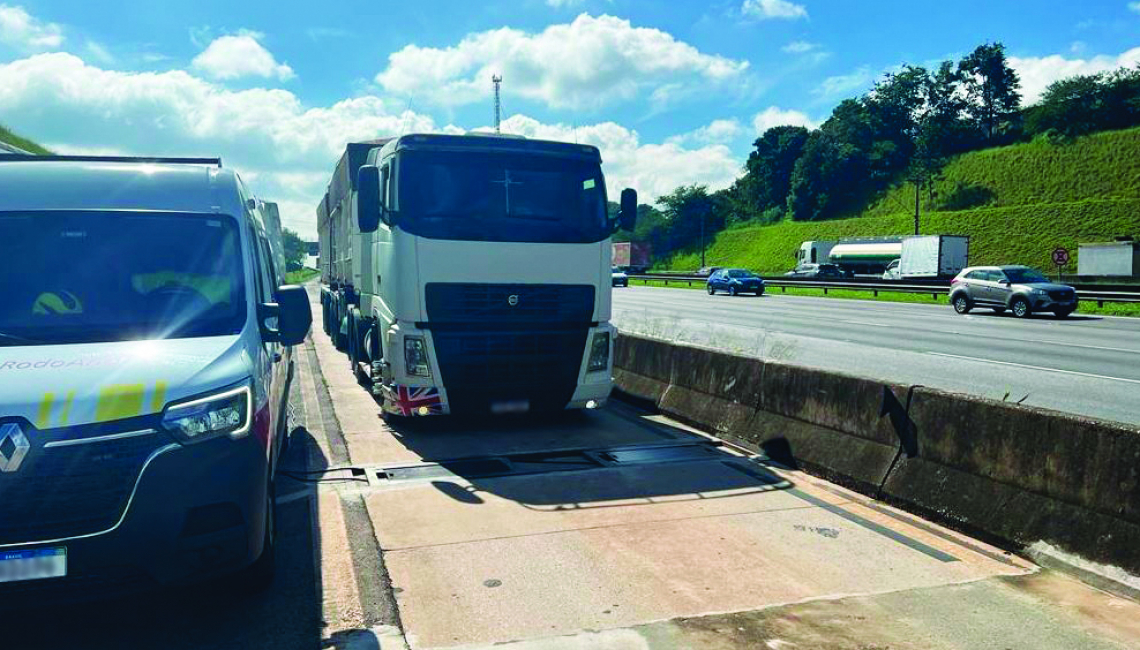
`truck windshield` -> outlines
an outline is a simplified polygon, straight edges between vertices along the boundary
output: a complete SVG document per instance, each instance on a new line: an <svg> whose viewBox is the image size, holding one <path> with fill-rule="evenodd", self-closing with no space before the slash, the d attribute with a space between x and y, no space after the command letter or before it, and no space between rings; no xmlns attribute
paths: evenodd
<svg viewBox="0 0 1140 650"><path fill-rule="evenodd" d="M485 154L409 151L402 154L397 172L398 186L399 227L410 233L430 238L498 242L584 243L601 241L610 235L604 181L598 163L539 155L515 154Z"/></svg>
<svg viewBox="0 0 1140 650"><path fill-rule="evenodd" d="M234 219L216 215L86 212L42 212L34 213L0 213L0 257L9 271L0 274L0 346L73 343L221 335L240 332L246 317L240 240Z"/></svg>

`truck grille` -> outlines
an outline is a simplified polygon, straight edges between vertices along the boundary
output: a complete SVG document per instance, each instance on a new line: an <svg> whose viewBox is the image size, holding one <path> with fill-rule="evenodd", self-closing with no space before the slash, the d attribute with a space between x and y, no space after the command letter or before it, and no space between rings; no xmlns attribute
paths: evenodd
<svg viewBox="0 0 1140 650"><path fill-rule="evenodd" d="M429 321L433 323L468 323L482 325L490 323L587 323L593 319L595 288L587 285L536 285L514 284L436 283L428 283L425 289L426 308Z"/></svg>
<svg viewBox="0 0 1140 650"><path fill-rule="evenodd" d="M527 400L534 411L563 409L574 395L589 329L584 326L571 330L549 331L461 331L445 330L432 332L443 384L446 389L451 410L456 413L487 413L495 402Z"/></svg>
<svg viewBox="0 0 1140 650"><path fill-rule="evenodd" d="M96 426L28 433L32 446L20 468L16 472L0 473L0 544L15 544L77 536L101 532L114 526L122 515L144 464L151 453L171 441L161 433L73 445L52 447L44 446L53 440L107 435L114 432L106 427ZM141 427L121 428L117 432L136 431Z"/></svg>

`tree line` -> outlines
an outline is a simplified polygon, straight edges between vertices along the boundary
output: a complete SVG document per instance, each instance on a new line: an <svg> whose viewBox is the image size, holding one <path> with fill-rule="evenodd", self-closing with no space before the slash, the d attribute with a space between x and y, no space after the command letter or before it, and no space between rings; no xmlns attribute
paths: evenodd
<svg viewBox="0 0 1140 650"><path fill-rule="evenodd" d="M724 228L755 224L769 224L785 219L808 221L831 219L855 214L872 199L899 181L911 182L933 199L935 181L950 157L970 151L1040 138L1060 143L1089 133L1140 125L1140 67L1068 78L1051 84L1038 102L1023 108L1019 76L1009 64L1003 43L985 43L958 61L944 60L934 69L906 64L881 78L867 94L842 101L816 130L797 126L776 126L756 138L742 174L731 187L711 193L702 185L683 186L658 199L656 206L640 205L638 225L634 233L619 233L618 238L652 243L656 257L699 245L703 230L706 239Z"/></svg>

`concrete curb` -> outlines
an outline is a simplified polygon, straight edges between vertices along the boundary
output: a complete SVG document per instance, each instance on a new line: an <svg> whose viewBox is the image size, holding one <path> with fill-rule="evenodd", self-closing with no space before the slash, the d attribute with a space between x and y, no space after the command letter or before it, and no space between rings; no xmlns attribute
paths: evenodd
<svg viewBox="0 0 1140 650"><path fill-rule="evenodd" d="M1088 560L1140 574L1140 428L915 386L892 385L861 378L623 334L616 339L614 377L620 392L656 405L662 412L748 448L1007 548L1021 550L1043 541Z"/></svg>

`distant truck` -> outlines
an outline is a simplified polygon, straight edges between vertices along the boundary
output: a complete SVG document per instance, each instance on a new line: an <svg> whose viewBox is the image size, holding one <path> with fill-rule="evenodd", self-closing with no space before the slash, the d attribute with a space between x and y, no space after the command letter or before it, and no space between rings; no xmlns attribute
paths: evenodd
<svg viewBox="0 0 1140 650"><path fill-rule="evenodd" d="M908 237L903 240L900 258L890 263L882 278L889 279L952 278L969 264L969 236L959 236L935 235L933 236L916 236Z"/></svg>
<svg viewBox="0 0 1140 650"><path fill-rule="evenodd" d="M620 268L636 273L644 273L650 266L652 248L650 243L630 242L615 242L612 246L612 266Z"/></svg>
<svg viewBox="0 0 1140 650"><path fill-rule="evenodd" d="M1078 275L1093 277L1120 277L1131 278L1140 277L1140 242L1132 241L1118 241L1114 242L1080 244L1078 258Z"/></svg>
<svg viewBox="0 0 1140 650"><path fill-rule="evenodd" d="M892 261L901 257L903 237L889 237L856 238L833 241L805 241L795 253L797 269L809 264L835 264L846 276L863 275L881 275Z"/></svg>

